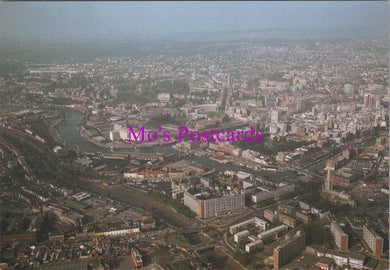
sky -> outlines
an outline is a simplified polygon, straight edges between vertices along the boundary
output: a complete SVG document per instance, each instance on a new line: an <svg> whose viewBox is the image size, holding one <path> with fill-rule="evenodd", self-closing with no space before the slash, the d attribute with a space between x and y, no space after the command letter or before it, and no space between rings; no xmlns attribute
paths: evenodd
<svg viewBox="0 0 390 270"><path fill-rule="evenodd" d="M21 39L47 39L56 40L87 39L92 37L109 40L129 38L145 38L160 37L185 32L213 32L224 31L257 30L287 28L332 28L336 29L345 28L358 28L386 31L389 24L389 6L387 1L349 1L343 2L335 1L325 2L307 1L283 2L181 2L162 2L0 2L0 39L6 40Z"/></svg>

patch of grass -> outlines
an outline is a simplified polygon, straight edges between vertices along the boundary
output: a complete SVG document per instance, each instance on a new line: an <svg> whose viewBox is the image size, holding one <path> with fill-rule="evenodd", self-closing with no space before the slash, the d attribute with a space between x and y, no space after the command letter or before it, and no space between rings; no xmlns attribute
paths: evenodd
<svg viewBox="0 0 390 270"><path fill-rule="evenodd" d="M303 256L303 259L300 259L302 256L299 257L292 260L291 263L295 265L293 266L299 266L307 269L308 265L312 265L314 263L315 257L313 254L303 254L304 258ZM300 260L298 263L297 260Z"/></svg>
<svg viewBox="0 0 390 270"><path fill-rule="evenodd" d="M376 269L389 269L389 263L384 261L378 261L378 265L377 263Z"/></svg>
<svg viewBox="0 0 390 270"><path fill-rule="evenodd" d="M125 91L127 92L122 92L118 93L118 100L119 100L124 103L129 104L143 104L151 102L156 102L157 100L157 94L155 93L145 91L137 92L133 92Z"/></svg>
<svg viewBox="0 0 390 270"><path fill-rule="evenodd" d="M360 251L362 249L362 245L359 243L355 243L350 249L350 251Z"/></svg>
<svg viewBox="0 0 390 270"><path fill-rule="evenodd" d="M190 242L188 238L183 235L185 234L181 233L177 233L169 235L169 240L171 243L186 246L190 246Z"/></svg>
<svg viewBox="0 0 390 270"><path fill-rule="evenodd" d="M236 267L234 268L228 267L227 262L228 264L228 256L222 252L220 252L215 249L211 250L209 250L202 252L199 253L199 257L201 262L204 266L208 266L213 268L211 269L239 269Z"/></svg>
<svg viewBox="0 0 390 270"><path fill-rule="evenodd" d="M174 80L173 83L169 80L161 82L158 82L155 86L150 87L150 80L146 79L143 83L146 87L143 87L141 91L135 91L134 88L130 90L126 89L125 91L120 91L118 94L118 100L125 103L130 104L144 104L150 102L156 102L158 93L162 93L165 92L173 94L176 93L183 94L187 94L189 91L189 86L188 82L180 80Z"/></svg>
<svg viewBox="0 0 390 270"><path fill-rule="evenodd" d="M76 210L83 211L89 207L89 206L81 202L80 202L73 200L68 199L64 202L70 207L76 209Z"/></svg>
<svg viewBox="0 0 390 270"><path fill-rule="evenodd" d="M158 254L158 260L159 264L163 265L167 265L171 263L175 258L174 257L169 250L161 250L163 251Z"/></svg>
<svg viewBox="0 0 390 270"><path fill-rule="evenodd" d="M306 264L312 263L314 259L314 255L312 254L305 254L303 260L302 258L301 263Z"/></svg>
<svg viewBox="0 0 390 270"><path fill-rule="evenodd" d="M186 246L197 245L203 243L208 243L210 242L209 239L200 233L174 233L169 236L169 240L171 243Z"/></svg>
<svg viewBox="0 0 390 270"><path fill-rule="evenodd" d="M214 229L212 228L208 228L210 229L207 229L203 232L206 233L211 239L216 240L219 238L219 233Z"/></svg>
<svg viewBox="0 0 390 270"><path fill-rule="evenodd" d="M178 261L174 263L171 265L173 269L182 270L189 270L196 269L190 264L190 260L186 259L184 260Z"/></svg>
<svg viewBox="0 0 390 270"><path fill-rule="evenodd" d="M194 234L185 234L185 235L189 240L191 245L195 245L203 243L210 243L210 241L207 237L200 233L196 233Z"/></svg>

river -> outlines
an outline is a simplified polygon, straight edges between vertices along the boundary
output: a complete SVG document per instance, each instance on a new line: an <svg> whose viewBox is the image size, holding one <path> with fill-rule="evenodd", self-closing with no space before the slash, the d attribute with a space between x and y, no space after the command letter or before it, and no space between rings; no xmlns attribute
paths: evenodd
<svg viewBox="0 0 390 270"><path fill-rule="evenodd" d="M78 130L78 124L82 122L83 116L80 112L68 110L64 111L65 116L65 120L59 125L58 130L59 133L65 143L66 146L75 149L85 152L107 152L107 150L99 147L89 142L79 134L81 133Z"/></svg>
<svg viewBox="0 0 390 270"><path fill-rule="evenodd" d="M77 111L63 108L60 108L55 110L62 111L65 115L64 121L59 125L58 130L66 146L67 147L89 153L98 153L96 152L104 153L111 152L111 149L102 148L88 141L82 136L78 130L78 125L83 121L83 114ZM244 171L249 173L253 173L257 176L262 176L263 172L257 172L255 173L250 169L243 167L230 164L224 164L211 160L206 157L191 156L184 158L191 162L195 162L200 164L206 168L215 169L220 171L224 171L228 169L237 171L239 170ZM134 149L119 149L114 151L123 152L134 152L153 153L176 154L181 153L173 149L171 145L166 145L164 146L155 146L150 148ZM269 177L275 179L284 179L293 178L297 176L294 172L282 172L280 173L268 174ZM0 108L0 112L13 112L28 109L40 109L38 108L15 106L7 106ZM41 108L47 110L49 108Z"/></svg>

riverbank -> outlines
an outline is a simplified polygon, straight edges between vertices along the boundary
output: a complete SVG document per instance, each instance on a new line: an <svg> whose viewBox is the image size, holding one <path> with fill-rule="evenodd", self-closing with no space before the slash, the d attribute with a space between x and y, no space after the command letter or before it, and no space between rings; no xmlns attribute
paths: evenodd
<svg viewBox="0 0 390 270"><path fill-rule="evenodd" d="M49 125L49 131L54 140L57 144L64 145L64 142L61 136L58 131L58 127L65 121L65 114L63 113L61 113L59 117L53 122L52 121Z"/></svg>
<svg viewBox="0 0 390 270"><path fill-rule="evenodd" d="M181 154L182 153L174 149L172 144L164 145L160 145L157 143L153 146L143 147L138 144L133 148L119 148L115 145L108 147L100 147L96 144L89 141L80 134L79 126L84 120L83 112L74 108L70 108L55 106L50 107L46 106L39 107L10 105L8 108L1 108L3 112L17 111L23 109L52 109L60 111L64 114L64 119L58 126L57 130L63 142L64 146L87 153L106 153L113 152L122 153L127 151L135 154L146 153L177 154ZM273 179L288 179L292 177L296 177L296 173L290 172L283 172L269 173L260 171L256 171L236 163L223 164L213 160L206 156L201 156L191 155L184 158L185 160L199 164L205 168L216 169L221 172L227 170L242 171L250 173L260 177L266 175Z"/></svg>

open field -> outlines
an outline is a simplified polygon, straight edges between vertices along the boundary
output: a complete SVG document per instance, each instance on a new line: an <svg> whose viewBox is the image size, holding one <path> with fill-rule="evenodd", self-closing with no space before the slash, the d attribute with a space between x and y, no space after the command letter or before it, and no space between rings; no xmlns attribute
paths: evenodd
<svg viewBox="0 0 390 270"><path fill-rule="evenodd" d="M245 268L236 262L229 256L223 251L217 248L216 249L210 250L205 251L200 253L201 260L202 260L202 256L207 255L206 259L207 258L212 258L211 264L213 265L212 269L235 269L240 270Z"/></svg>
<svg viewBox="0 0 390 270"><path fill-rule="evenodd" d="M180 245L187 246L197 245L203 243L209 243L211 242L208 237L205 236L200 233L174 233L169 236L169 240L171 243Z"/></svg>

